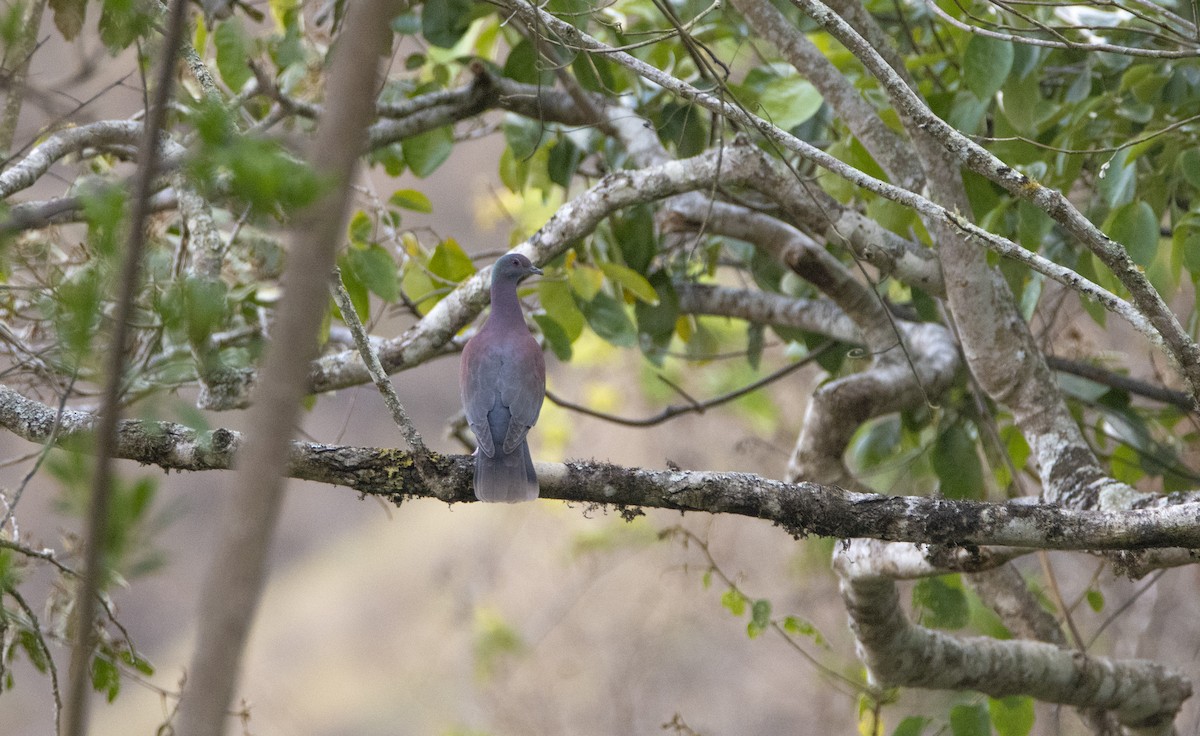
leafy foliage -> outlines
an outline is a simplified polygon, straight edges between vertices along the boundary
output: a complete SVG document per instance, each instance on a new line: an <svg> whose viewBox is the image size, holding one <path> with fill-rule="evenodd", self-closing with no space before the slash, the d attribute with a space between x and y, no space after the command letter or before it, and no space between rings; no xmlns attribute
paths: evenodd
<svg viewBox="0 0 1200 736"><path fill-rule="evenodd" d="M686 160L741 136L784 167L826 207L865 216L918 255L935 253L932 227L912 209L830 174L709 112L696 101L639 78L616 58L523 25L489 3L447 0L414 4L381 31L404 39L378 102L379 115L366 156L373 177L359 188L337 265L360 319L375 324L398 315L418 321L481 269L484 245L460 222L435 232L426 215L444 213L434 178L452 165L486 171L498 183L476 214L507 230L508 246L532 239L587 190L647 164L614 127L634 117L657 156ZM1085 8L1088 20L1061 31L1070 43L1028 44L1019 36L1064 24L1068 6L1033 3L1017 23L979 34L970 28L998 10L984 1L930 4L869 0L863 6L898 50L918 92L933 112L1035 184L1063 193L1132 259L1167 303L1188 301L1200 283L1200 67L1194 55L1156 55L1175 40L1159 25L1107 5ZM279 296L283 231L328 187L303 162L296 146L322 114L325 58L338 42L343 2L319 11L291 1L269 3L269 20L233 13L189 34L217 85L187 75L163 136L187 153L169 162L160 196L167 211L151 219L144 280L136 297L136 343L127 363L129 401L151 413L180 388L216 393L223 375L253 376ZM774 240L712 228L712 213L686 217L660 198L616 209L544 262L545 277L523 290L535 332L559 362L581 365L598 352L631 356L650 404L689 403L739 389L838 336L768 318L708 314L689 299L697 287L719 286L808 306L834 290ZM734 10L702 0L549 1L541 5L574 28L780 128L872 177L897 184L897 175L803 69L762 39ZM102 376L98 350L112 319L111 288L128 223L127 145L100 143L80 149L71 190L81 228L31 227L0 241L0 315L14 362L59 388L95 385ZM1036 469L1018 420L962 375L946 393L882 416L857 417L845 458L851 477L866 486L976 501L1018 494ZM1143 491L1194 489L1195 420L1180 402L1153 403L1128 384L1059 373L1058 384L1092 448L1114 478ZM857 255L834 225L784 211L752 188L723 181L704 195L794 230L828 268L858 281L894 323L949 325L941 292ZM991 257L1024 317L1043 337L1046 352L1069 356L1113 379L1139 370L1133 361L1092 344L1108 325L1108 312L1019 263ZM967 171L963 218L1127 299L1132 296L1116 275L1039 205ZM160 6L148 0L102 0L70 0L49 0L54 26L67 42L92 32L112 55L135 49L143 66L155 48ZM107 587L162 565L152 541L165 520L155 506L157 480L117 480L105 553ZM799 29L890 131L901 131L900 116L877 78L840 41L789 3L773 3L787 23ZM1008 635L953 575L917 581L911 601L924 626ZM1032 701L1019 698L956 704L948 713L951 733L1023 736L1033 727ZM757 639L770 628L825 646L815 625L725 581L719 602ZM787 391L739 397L734 416L757 439L791 441L798 421ZM519 630L488 609L476 619L474 654L480 678L493 678L526 647ZM44 466L60 487L60 511L80 516L91 470L80 452L55 451ZM122 669L148 669L131 647L109 638L91 660L92 685L110 700L119 694ZM22 610L3 607L7 663L20 653L40 672L48 667L36 628ZM826 387L862 373L876 357L848 344L820 356ZM0 548L0 594L24 582L12 553ZM22 34L23 5L13 4L0 19L6 49ZM917 716L900 721L893 734L920 734L933 720ZM1130 53L1086 51L1099 38L1129 46ZM1094 613L1106 605L1103 591L1089 586L1084 597ZM480 137L490 138L494 159L481 155Z"/></svg>

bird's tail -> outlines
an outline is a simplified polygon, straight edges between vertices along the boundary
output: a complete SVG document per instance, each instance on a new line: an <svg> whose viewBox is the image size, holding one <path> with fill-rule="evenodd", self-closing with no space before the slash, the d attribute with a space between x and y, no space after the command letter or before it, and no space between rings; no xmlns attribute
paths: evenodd
<svg viewBox="0 0 1200 736"><path fill-rule="evenodd" d="M495 456L489 457L479 450L476 454L474 476L474 489L476 497L483 502L502 502L513 503L538 499L539 491L537 479L527 441L523 441L520 446L511 453L506 454L497 446Z"/></svg>

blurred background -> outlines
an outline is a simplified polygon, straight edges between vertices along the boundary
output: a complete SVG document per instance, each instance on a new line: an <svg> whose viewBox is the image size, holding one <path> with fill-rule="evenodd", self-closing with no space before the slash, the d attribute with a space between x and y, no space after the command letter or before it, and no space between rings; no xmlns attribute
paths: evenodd
<svg viewBox="0 0 1200 736"><path fill-rule="evenodd" d="M629 524L612 512L547 501L509 507L417 500L395 508L342 488L293 481L274 548L271 574L238 689L242 731L262 736L359 734L715 734L855 733L859 722L857 695L847 681L863 681L828 558L833 540L795 539L764 521L651 512ZM119 619L156 673L141 680L126 676L114 703L96 695L91 715L94 734L150 734L168 720L190 655L198 586L209 559L215 522L233 476L229 473L166 474L125 462L119 469L125 481L149 477L156 483L154 547L145 551L148 570L113 594ZM745 400L655 428L634 429L564 411L548 402L531 438L536 461L592 458L628 466L739 470L780 478L819 369L812 366ZM1095 575L1099 562L1085 556L1050 555L1067 601L1078 601L1094 583L1110 600L1102 615L1076 609L1086 633L1102 630L1095 651L1156 658L1196 676L1200 631L1194 611L1197 569L1169 570L1157 587ZM129 116L143 104L132 57L111 58L94 37L65 45L47 18L28 82L53 94L41 111L30 105L16 139L28 141L57 113L95 96L77 120ZM481 140L455 147L453 159L418 185L435 204L432 215L415 215L405 225L456 240L486 262L509 246L502 187L491 167L500 150ZM656 379L652 367L631 351L619 352L587 333L567 366L548 356L550 390L581 404L629 417L648 415L680 399ZM403 444L373 387L321 396L303 424L304 435L319 442L389 447ZM459 409L456 356L394 376L397 391L428 443L438 452L464 452L446 430ZM49 680L21 660L14 669L15 689L0 695L0 736L53 733ZM80 533L80 519L61 512L63 489L48 472L29 483L19 519L27 543L61 548ZM789 640L770 629L751 639L724 575L750 600L769 600L774 618L793 617L803 632ZM906 715L980 697L906 691L884 715L887 733ZM1039 705L1038 733L1083 733L1075 716ZM155 418L196 420L191 396L183 394L145 408ZM708 369L691 378L706 398L729 388L730 376ZM0 461L24 457L38 448L0 434ZM418 184L405 178L390 181L380 173L363 184L383 194ZM18 487L30 463L3 463L0 487ZM210 427L241 428L239 411L203 416ZM56 193L62 182L49 177L25 196L34 199ZM377 336L399 335L406 322L388 319L374 326ZM1178 722L1189 733L1200 733L1194 704ZM34 578L44 595L51 581L43 569ZM67 649L53 650L61 672L66 673ZM1038 560L1029 558L1021 569L1039 576ZM781 365L778 345L767 359Z"/></svg>

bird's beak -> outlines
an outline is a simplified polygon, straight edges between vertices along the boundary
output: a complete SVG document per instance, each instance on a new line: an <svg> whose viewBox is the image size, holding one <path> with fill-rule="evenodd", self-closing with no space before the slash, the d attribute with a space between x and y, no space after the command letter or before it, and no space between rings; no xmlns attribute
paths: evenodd
<svg viewBox="0 0 1200 736"><path fill-rule="evenodd" d="M542 275L544 274L543 270L535 266L531 266L529 273L532 275Z"/></svg>

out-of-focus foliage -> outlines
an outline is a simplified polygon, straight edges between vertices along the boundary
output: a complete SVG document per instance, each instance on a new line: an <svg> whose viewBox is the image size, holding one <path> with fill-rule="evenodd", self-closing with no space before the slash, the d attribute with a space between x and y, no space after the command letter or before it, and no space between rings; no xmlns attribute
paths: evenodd
<svg viewBox="0 0 1200 736"><path fill-rule="evenodd" d="M190 41L216 81L214 89L181 66L182 84L165 135L186 152L169 163L180 185L199 196L215 235L187 229L171 209L152 218L144 281L137 296L136 345L128 360L128 396L145 401L224 374L253 371L276 300L284 253L279 232L327 186L302 163L295 144L313 128L342 4L313 11L295 2L271 2L262 22L240 14L194 26ZM1200 61L1038 46L976 34L946 22L928 4L870 0L865 6L882 27L932 111L1028 177L1065 194L1110 237L1122 243L1167 301L1189 298L1200 277ZM736 285L797 299L819 297L818 289L751 244L703 232L678 233L664 226L657 203L615 211L590 234L545 265L546 278L524 291L538 335L558 362L571 363L598 344L641 356L646 399L664 405L725 394L828 341L827 335L684 312L679 293L690 283ZM496 245L467 242L467 232L435 232L409 222L442 206L424 182L451 160L486 169L500 185L477 209L503 212L512 245L532 236L558 208L607 174L639 165L604 128L493 111L396 135L364 152L376 178L358 200L337 265L359 316L367 322L398 313L418 319L483 266L475 255ZM433 0L411 6L391 23L398 52L379 99L381 124L440 108L439 96L463 91L482 74L506 81L595 95L642 118L668 154L686 159L743 132L599 54L553 47L485 2ZM90 153L69 188L83 200L80 229L5 230L0 258L0 312L11 354L35 356L37 366L14 381L95 384L100 374L98 342L113 312L109 295L127 219L127 145L105 145ZM872 176L886 178L879 164L809 82L727 6L706 1L550 0L543 7L590 35L766 119ZM939 401L862 425L850 445L849 468L869 485L969 500L1015 496L1028 473L1031 450L1007 414L975 396L964 379ZM1166 492L1195 486L1198 479L1180 457L1198 431L1180 408L1150 406L1124 390L1063 373L1059 381L1090 441L1120 481ZM976 174L965 173L969 219L1126 297L1125 287L1044 213ZM148 0L50 0L54 26L66 41L93 32L111 53L134 52L147 67L161 7ZM1168 45L1167 30L1119 7L1045 3L1026 6L1025 30L1060 25L1078 43L1100 38L1142 49ZM154 481L119 482L105 551L110 584L153 568ZM1025 316L1044 333L1047 348L1118 372L1128 367L1082 338L1056 343L1065 295L1048 287L1043 276L1012 262L998 263ZM928 246L931 238L916 213L760 144L795 167L797 176L906 239ZM955 577L925 579L914 588L913 603L926 626L1002 633ZM13 553L0 548L0 629L5 663L20 655L46 670L36 623L2 593L18 590L23 570ZM719 602L757 637L772 629L823 645L814 625L725 580ZM848 51L790 4L777 4L892 127L901 127L880 85ZM1027 734L1033 719L1029 700L958 704L944 718L953 734ZM477 620L475 656L480 677L492 677L522 645L518 633L496 616ZM918 321L940 321L935 295L864 269L893 312ZM736 401L736 412L761 437L795 433L798 417L786 415L768 393L752 393ZM130 647L106 639L92 666L93 684L111 699L119 692L119 667L148 668ZM54 453L45 467L63 487L62 509L79 513L88 471L80 454ZM989 2L938 2L940 12L967 26L996 12ZM25 4L15 1L0 14L0 35L7 49L19 41ZM858 371L861 358L842 348L820 358L832 377ZM1107 312L1087 300L1079 304L1091 325L1069 327L1073 335L1107 327ZM481 157L474 140L487 135L502 152L493 160ZM892 733L919 734L929 722L910 717ZM203 271L198 249L218 254L217 271ZM829 252L858 274L848 250L830 245ZM1086 600L1095 612L1104 608L1103 593L1089 588Z"/></svg>

